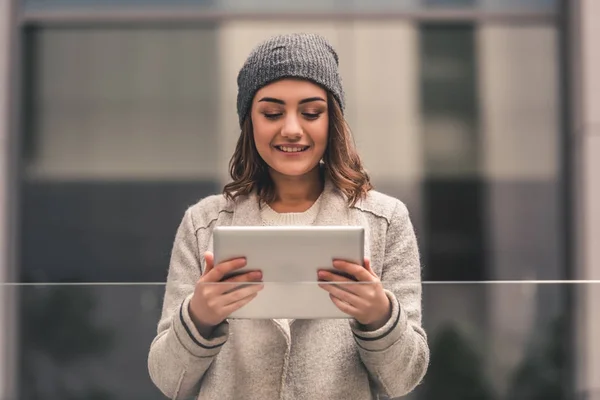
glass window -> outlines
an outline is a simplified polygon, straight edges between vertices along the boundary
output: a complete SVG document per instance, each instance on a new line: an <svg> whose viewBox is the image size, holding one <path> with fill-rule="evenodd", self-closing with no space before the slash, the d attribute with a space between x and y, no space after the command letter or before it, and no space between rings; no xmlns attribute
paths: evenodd
<svg viewBox="0 0 600 400"><path fill-rule="evenodd" d="M216 34L212 25L195 28L162 29L144 28L47 28L28 31L26 37L26 94L22 196L21 244L22 278L26 280L161 281L165 279L173 235L186 207L202 196L217 190L218 111L219 107L217 48Z"/></svg>
<svg viewBox="0 0 600 400"><path fill-rule="evenodd" d="M560 153L559 144L558 33L554 26L421 23L414 21L360 21L342 25L334 22L260 20L166 28L109 26L35 29L25 32L24 115L20 233L21 276L24 281L127 282L134 286L29 287L21 293L21 394L33 397L40 393L66 397L162 398L147 376L147 351L158 321L164 286L151 284L165 281L174 234L186 207L222 188L226 162L239 133L235 111L235 74L256 41L284 30L313 30L327 35L339 52L348 100L348 116L360 150L378 189L402 199L409 205L422 250L425 280L469 282L429 282L423 285L424 320L433 354L428 378L411 398L424 399L448 396L490 399L522 393L547 393L546 374L565 373L570 354L546 360L566 340L558 334L569 329L561 318L566 290L561 285L474 283L479 280L562 279L564 238L559 197ZM63 311L38 335L47 315L58 308ZM547 347L534 346L542 336ZM567 388L562 379L553 389Z"/></svg>
<svg viewBox="0 0 600 400"><path fill-rule="evenodd" d="M421 100L423 147L426 176L423 183L424 218L426 273L427 279L478 280L485 278L483 209L482 182L478 178L480 153L477 121L478 115L476 89L475 29L471 24L453 25L423 24L421 28Z"/></svg>
<svg viewBox="0 0 600 400"><path fill-rule="evenodd" d="M570 356L561 350L570 327L565 322L567 287L560 285L530 285L528 280L564 279L567 267L564 263L565 230L561 223L563 207L560 201L560 130L558 50L558 32L552 25L438 24L420 24L420 84L424 169L422 203L424 219L422 239L425 279L439 281L472 281L468 284L445 283L431 286L424 294L425 318L432 347L431 367L419 398L439 397L439 388L449 388L457 382L450 374L470 377L457 387L457 397L497 398L533 398L545 391L560 399L568 388L565 360ZM521 280L523 285L499 283L475 284L482 280ZM546 373L554 374L556 382L546 385L539 377ZM540 336L548 338L548 348L535 348ZM507 326L515 328L510 335L500 334ZM463 346L475 352L452 353ZM466 369L478 364L481 374ZM475 392L461 394L463 386ZM531 357L547 360L540 363L533 362ZM469 361L453 361L465 356ZM550 362L548 354L555 354Z"/></svg>
<svg viewBox="0 0 600 400"><path fill-rule="evenodd" d="M540 26L482 26L425 24L421 26L421 91L424 160L427 173L424 185L426 275L433 279L561 279L565 266L561 264L561 239L559 191L559 149L558 70L555 62L558 45L555 28Z"/></svg>

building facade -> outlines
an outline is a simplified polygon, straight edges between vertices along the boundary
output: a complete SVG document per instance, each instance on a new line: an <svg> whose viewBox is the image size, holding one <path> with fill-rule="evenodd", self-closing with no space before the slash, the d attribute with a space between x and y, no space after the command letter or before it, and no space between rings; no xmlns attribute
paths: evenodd
<svg viewBox="0 0 600 400"><path fill-rule="evenodd" d="M160 398L147 377L144 359L155 329L174 232L186 206L219 190L227 180L227 166L239 133L235 111L236 74L251 48L260 40L282 32L309 31L324 34L339 52L348 105L346 113L359 150L378 190L402 199L410 209L422 249L424 269L424 319L433 350L432 371L414 398L435 398L435 389L450 385L435 372L443 357L455 358L448 346L455 332L473 355L451 368L481 373L476 384L484 398L547 390L545 384L532 385L547 370L526 368L552 349L538 349L540 343L550 343L564 350L565 362L544 366L559 377L556 391L591 395L600 393L600 347L592 339L600 330L600 319L594 316L599 276L600 195L599 80L594 74L600 57L590 38L600 34L591 21L600 15L598 3L591 0L569 1L429 0L323 1L283 2L260 0L210 2L205 0L158 3L28 0L1 5L0 36L0 149L3 154L0 187L0 271L3 281L28 285L4 285L2 317L0 379L3 397L35 398L36 393L91 393L98 385L115 398ZM31 333L47 312L62 313L49 340ZM65 363L61 345L84 337L94 345L76 347ZM60 282L81 283L74 286L48 286ZM553 326L565 334L556 337Z"/></svg>

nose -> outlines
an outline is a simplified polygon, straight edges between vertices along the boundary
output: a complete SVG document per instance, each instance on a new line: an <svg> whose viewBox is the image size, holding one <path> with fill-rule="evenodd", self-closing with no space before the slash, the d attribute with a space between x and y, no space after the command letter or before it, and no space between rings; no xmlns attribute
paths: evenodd
<svg viewBox="0 0 600 400"><path fill-rule="evenodd" d="M281 135L287 138L294 139L299 138L303 133L302 128L299 121L297 116L292 113L286 115L286 117L281 131Z"/></svg>

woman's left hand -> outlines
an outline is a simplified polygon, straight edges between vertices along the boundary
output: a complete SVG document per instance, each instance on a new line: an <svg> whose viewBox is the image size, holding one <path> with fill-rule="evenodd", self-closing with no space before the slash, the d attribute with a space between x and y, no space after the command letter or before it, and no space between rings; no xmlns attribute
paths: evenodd
<svg viewBox="0 0 600 400"><path fill-rule="evenodd" d="M354 318L368 330L372 331L380 328L389 320L391 311L391 304L378 277L371 268L369 260L365 258L363 266L339 260L334 260L333 265L334 269L351 276L355 277L356 281L325 270L320 270L318 274L319 280L327 282L318 285L330 294L331 299L340 310ZM334 283L341 282L341 286Z"/></svg>

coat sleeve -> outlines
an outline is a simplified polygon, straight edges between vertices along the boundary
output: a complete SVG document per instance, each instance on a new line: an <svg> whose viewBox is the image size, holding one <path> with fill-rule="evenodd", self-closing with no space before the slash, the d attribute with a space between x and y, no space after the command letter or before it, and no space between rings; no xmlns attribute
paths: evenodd
<svg viewBox="0 0 600 400"><path fill-rule="evenodd" d="M376 331L365 331L357 321L351 320L351 326L361 359L382 393L391 398L400 397L412 391L422 380L427 370L429 362L429 350L426 334L421 325L421 270L419 252L415 234L406 206L399 200L390 220L386 237L384 263L381 276L381 280L392 307L391 317L385 325Z"/></svg>
<svg viewBox="0 0 600 400"><path fill-rule="evenodd" d="M216 328L211 338L205 338L200 335L190 318L188 307L195 285L201 274L201 264L196 234L190 210L188 208L177 231L172 251L161 317L157 329L157 334L150 347L148 359L149 374L153 382L161 392L171 399L189 399L197 397L203 376L228 338L228 325L226 321Z"/></svg>

